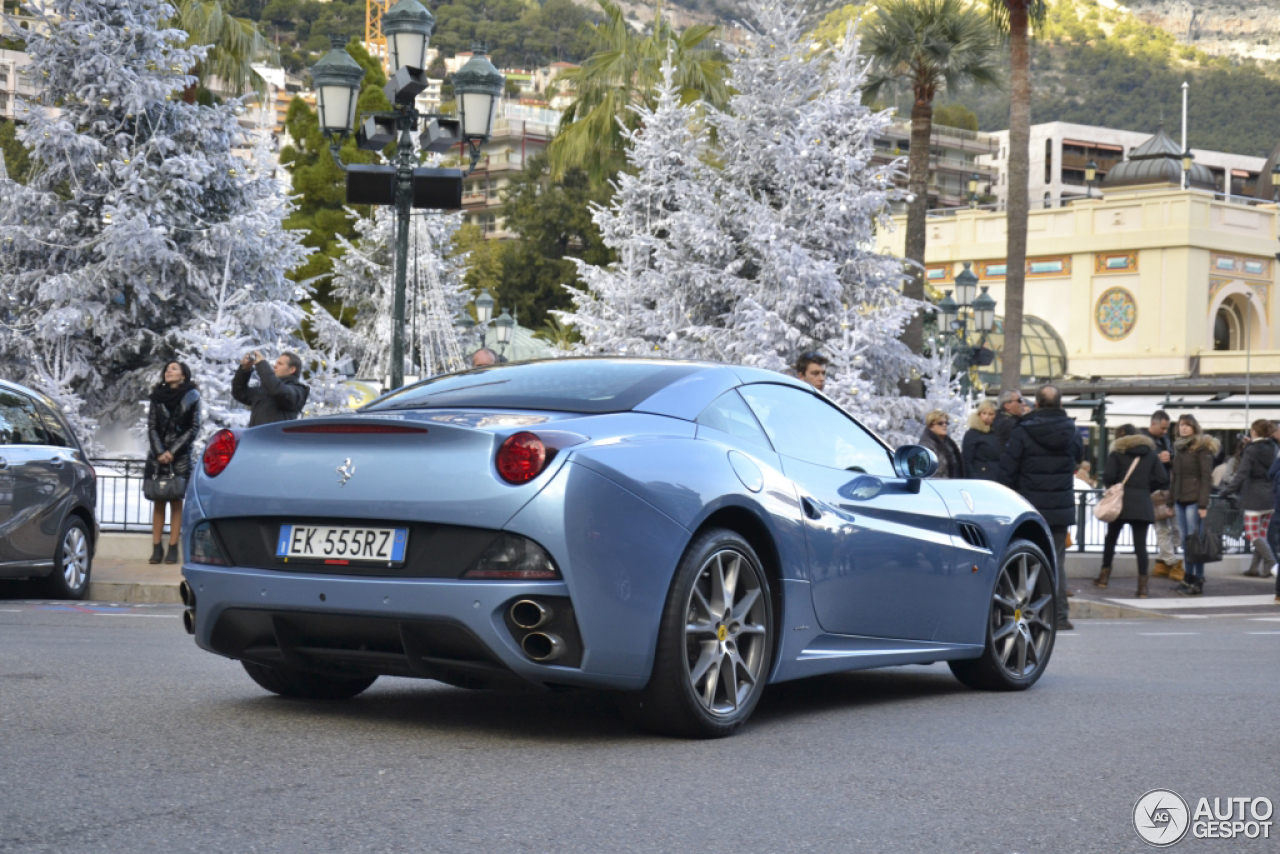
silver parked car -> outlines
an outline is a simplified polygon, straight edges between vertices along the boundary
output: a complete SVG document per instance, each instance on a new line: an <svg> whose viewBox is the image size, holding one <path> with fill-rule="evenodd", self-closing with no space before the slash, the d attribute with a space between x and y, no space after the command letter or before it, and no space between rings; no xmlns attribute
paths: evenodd
<svg viewBox="0 0 1280 854"><path fill-rule="evenodd" d="M48 594L56 598L83 599L87 592L93 554L98 535L96 516L96 476L87 456L58 406L46 396L17 384L0 380L0 578L40 578Z"/></svg>

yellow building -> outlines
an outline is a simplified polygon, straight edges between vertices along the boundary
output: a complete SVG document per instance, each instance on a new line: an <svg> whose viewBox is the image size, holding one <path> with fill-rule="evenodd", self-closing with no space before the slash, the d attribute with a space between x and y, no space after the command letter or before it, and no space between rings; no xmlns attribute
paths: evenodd
<svg viewBox="0 0 1280 854"><path fill-rule="evenodd" d="M1280 347L1276 303L1279 210L1275 204L1215 194L1210 176L1193 167L1190 190L1180 189L1183 169L1177 146L1161 131L1110 173L1091 198L1029 212L1024 311L1032 334L1024 347L1023 376L1027 387L1054 378L1070 395L1111 394L1113 407L1131 403L1125 421L1149 416L1157 399L1214 404L1201 408L1214 427L1244 427L1243 416L1226 403L1227 394L1242 411L1245 385L1252 391L1252 417L1280 417ZM925 269L931 286L949 290L966 262L997 303L998 317L1005 302L1006 217L1002 211L960 210L929 218ZM904 250L905 217L900 216L883 249L900 255ZM1117 425L1118 410L1106 420ZM999 376L999 362L988 375Z"/></svg>

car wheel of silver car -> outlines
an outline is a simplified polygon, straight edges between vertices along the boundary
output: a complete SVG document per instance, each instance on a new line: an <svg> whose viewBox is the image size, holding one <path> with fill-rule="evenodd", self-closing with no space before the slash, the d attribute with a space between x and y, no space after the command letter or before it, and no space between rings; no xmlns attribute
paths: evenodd
<svg viewBox="0 0 1280 854"><path fill-rule="evenodd" d="M1056 610L1053 571L1043 552L1032 542L1017 539L1011 544L1002 561L992 596L983 654L978 658L949 662L952 671L961 682L971 687L987 690L1023 690L1034 684L1045 670L1053 650L1056 637Z"/></svg>
<svg viewBox="0 0 1280 854"><path fill-rule="evenodd" d="M361 693L373 684L377 676L350 678L341 678L287 668L270 667L242 660L242 665L250 677L259 685L269 691L285 697L303 699L349 699Z"/></svg>
<svg viewBox="0 0 1280 854"><path fill-rule="evenodd" d="M92 559L92 550L86 526L80 518L73 516L67 519L59 536L54 556L54 570L45 580L46 591L51 597L60 599L81 600L87 595Z"/></svg>
<svg viewBox="0 0 1280 854"><path fill-rule="evenodd" d="M770 583L754 550L744 538L729 530L712 530L699 535L688 548L676 572L662 618L652 676L646 690L628 698L630 715L643 727L666 734L690 737L722 737L731 734L749 718L764 688L772 661L775 633Z"/></svg>

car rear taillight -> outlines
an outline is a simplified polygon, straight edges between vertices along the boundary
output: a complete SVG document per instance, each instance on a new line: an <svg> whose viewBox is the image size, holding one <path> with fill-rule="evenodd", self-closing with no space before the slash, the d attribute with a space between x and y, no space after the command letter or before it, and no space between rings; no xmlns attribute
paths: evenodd
<svg viewBox="0 0 1280 854"><path fill-rule="evenodd" d="M522 431L514 434L506 439L501 445L496 458L496 466L500 475L506 482L519 485L529 482L544 470L549 459L546 446L536 434L526 431Z"/></svg>
<svg viewBox="0 0 1280 854"><path fill-rule="evenodd" d="M226 566L228 562L218 545L211 525L207 522L202 522L192 532L187 560L191 563L207 565Z"/></svg>
<svg viewBox="0 0 1280 854"><path fill-rule="evenodd" d="M463 579L482 580L557 580L560 575L549 554L537 543L525 537L505 532L499 535L463 575Z"/></svg>
<svg viewBox="0 0 1280 854"><path fill-rule="evenodd" d="M230 429L223 429L215 433L206 447L203 457L203 467L207 476L214 477L221 473L227 466L231 460L237 447L237 440L235 435Z"/></svg>

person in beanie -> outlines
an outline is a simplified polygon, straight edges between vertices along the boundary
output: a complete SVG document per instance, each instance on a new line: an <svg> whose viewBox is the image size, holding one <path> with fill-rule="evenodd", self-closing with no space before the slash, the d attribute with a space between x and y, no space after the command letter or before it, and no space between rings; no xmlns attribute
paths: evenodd
<svg viewBox="0 0 1280 854"><path fill-rule="evenodd" d="M1219 442L1213 437L1204 433L1194 415L1183 414L1178 421L1170 472L1171 476L1167 502L1174 509L1186 557L1184 578L1177 592L1183 595L1199 595L1203 593L1205 567L1203 563L1193 562L1186 548L1188 537L1200 531L1207 515L1212 485L1213 461L1219 450Z"/></svg>
<svg viewBox="0 0 1280 854"><path fill-rule="evenodd" d="M1069 417L1061 405L1061 395L1056 387L1048 385L1038 390L1036 397L1036 409L1022 418L1012 430L999 462L998 482L1017 492L1037 509L1045 520L1053 536L1057 576L1057 629L1071 630L1066 586L1065 558L1068 529L1076 523L1075 496L1073 486L1075 469L1085 453L1074 418Z"/></svg>
<svg viewBox="0 0 1280 854"><path fill-rule="evenodd" d="M309 388L300 382L301 360L295 353L284 352L270 366L257 351L242 358L232 381L232 395L235 400L251 408L250 427L299 418L309 395ZM260 383L255 387L249 387L251 375L256 374Z"/></svg>
<svg viewBox="0 0 1280 854"><path fill-rule="evenodd" d="M967 430L962 441L962 455L966 477L978 479L995 480L998 468L998 464L1003 447L991 428L997 413L996 403L985 399L970 417Z"/></svg>
<svg viewBox="0 0 1280 854"><path fill-rule="evenodd" d="M1270 421L1258 418L1251 426L1249 443L1245 446L1237 472L1222 491L1222 496L1238 495L1238 507L1244 514L1245 536L1253 545L1253 560L1244 575L1252 577L1269 577L1271 567L1277 561L1266 539L1266 531L1275 507L1275 502L1268 473L1277 455L1277 447L1273 439L1274 427Z"/></svg>

